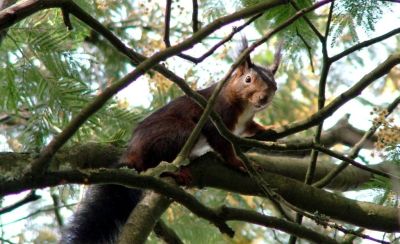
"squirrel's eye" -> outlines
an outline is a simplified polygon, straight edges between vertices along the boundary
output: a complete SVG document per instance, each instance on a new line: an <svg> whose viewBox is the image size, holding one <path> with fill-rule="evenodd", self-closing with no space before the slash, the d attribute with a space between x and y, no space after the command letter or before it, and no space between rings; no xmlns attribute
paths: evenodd
<svg viewBox="0 0 400 244"><path fill-rule="evenodd" d="M246 83L250 83L251 81L251 77L250 76L246 76L245 81Z"/></svg>

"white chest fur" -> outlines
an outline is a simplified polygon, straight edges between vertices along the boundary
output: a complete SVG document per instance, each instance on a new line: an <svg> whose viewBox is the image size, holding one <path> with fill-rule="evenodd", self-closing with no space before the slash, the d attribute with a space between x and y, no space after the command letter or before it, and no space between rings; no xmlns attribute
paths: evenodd
<svg viewBox="0 0 400 244"><path fill-rule="evenodd" d="M191 151L190 156L192 158L198 157L210 151L214 151L213 150L208 143L206 139L203 135L200 135L200 136L197 142Z"/></svg>
<svg viewBox="0 0 400 244"><path fill-rule="evenodd" d="M239 117L234 129L233 133L236 135L242 136L246 135L244 134L246 127L246 123L254 117L255 111L252 106L248 106L242 113ZM191 151L190 156L192 158L198 157L208 152L213 150L203 135L200 135L200 136L197 142Z"/></svg>
<svg viewBox="0 0 400 244"><path fill-rule="evenodd" d="M239 117L237 122L233 131L234 134L239 136L243 136L245 131L247 122L251 120L254 116L255 112L254 108L251 106L247 106L240 116Z"/></svg>

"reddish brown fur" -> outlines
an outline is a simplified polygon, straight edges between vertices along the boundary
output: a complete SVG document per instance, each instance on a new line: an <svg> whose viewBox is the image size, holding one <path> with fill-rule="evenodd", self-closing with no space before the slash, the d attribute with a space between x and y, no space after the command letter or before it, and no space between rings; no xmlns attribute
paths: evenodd
<svg viewBox="0 0 400 244"><path fill-rule="evenodd" d="M200 117L203 111L200 106L185 95L174 100L149 116L141 123L135 129L127 151L123 157L122 162L140 171L156 166L162 161L171 162L177 155L191 133ZM214 126L211 121L207 121L202 131L211 147L225 158L233 163L237 163L237 159L234 155L232 146L220 135ZM221 116L227 127L232 131L239 115L242 111L240 104L231 103L225 99L225 97L220 95L217 100L214 110ZM198 92L206 98L209 98L216 85L207 88Z"/></svg>

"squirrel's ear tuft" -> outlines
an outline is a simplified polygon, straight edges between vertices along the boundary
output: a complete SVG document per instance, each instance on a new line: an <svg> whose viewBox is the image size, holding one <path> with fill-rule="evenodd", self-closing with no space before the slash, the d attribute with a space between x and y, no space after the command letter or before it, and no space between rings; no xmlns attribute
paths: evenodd
<svg viewBox="0 0 400 244"><path fill-rule="evenodd" d="M251 68L252 64L251 60L250 55L247 55L243 62L239 65L238 69L240 72L242 74L246 72ZM237 49L236 59L237 58L238 58L243 51L248 48L248 43L246 38L243 34L241 37L241 41Z"/></svg>
<svg viewBox="0 0 400 244"><path fill-rule="evenodd" d="M270 66L267 68L274 74L275 74L279 67L281 61L282 55L282 49L284 42L285 41L280 41L278 45L278 47L275 53L274 58L274 63Z"/></svg>

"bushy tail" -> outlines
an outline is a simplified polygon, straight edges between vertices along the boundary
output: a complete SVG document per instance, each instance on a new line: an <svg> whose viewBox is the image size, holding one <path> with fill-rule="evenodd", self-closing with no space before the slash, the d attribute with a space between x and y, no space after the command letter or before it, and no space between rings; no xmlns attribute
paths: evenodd
<svg viewBox="0 0 400 244"><path fill-rule="evenodd" d="M66 229L62 232L61 244L67 244L116 243L120 229L124 224L129 216L130 213L140 200L142 190L131 189L117 185L97 185L91 187L87 192L84 198Z"/></svg>

